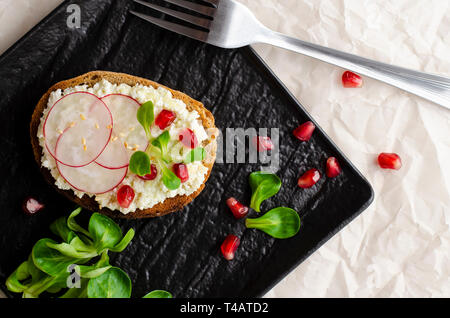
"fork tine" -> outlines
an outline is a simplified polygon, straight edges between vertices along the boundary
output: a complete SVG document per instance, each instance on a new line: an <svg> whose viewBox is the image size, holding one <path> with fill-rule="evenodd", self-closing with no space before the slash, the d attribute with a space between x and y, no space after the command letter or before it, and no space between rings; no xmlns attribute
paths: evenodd
<svg viewBox="0 0 450 318"><path fill-rule="evenodd" d="M149 22L159 26L170 31L201 41L206 42L208 36L207 32L202 31L187 27L167 21L143 14L130 10L130 13L136 16Z"/></svg>
<svg viewBox="0 0 450 318"><path fill-rule="evenodd" d="M168 2L187 9L212 17L214 14L216 9L208 6L198 4L184 0L165 0L163 1Z"/></svg>
<svg viewBox="0 0 450 318"><path fill-rule="evenodd" d="M167 8L156 5L142 1L143 0L133 0L136 2L140 4L150 8L164 13L177 18L188 22L208 29L211 24L211 20L206 19L193 16L189 14L177 11Z"/></svg>
<svg viewBox="0 0 450 318"><path fill-rule="evenodd" d="M210 3L217 6L219 2L219 0L202 0L202 1Z"/></svg>

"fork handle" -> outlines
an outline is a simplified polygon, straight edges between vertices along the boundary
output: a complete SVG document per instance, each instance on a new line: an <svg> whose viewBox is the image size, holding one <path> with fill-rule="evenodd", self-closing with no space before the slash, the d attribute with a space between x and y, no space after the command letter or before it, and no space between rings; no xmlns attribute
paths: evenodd
<svg viewBox="0 0 450 318"><path fill-rule="evenodd" d="M435 103L450 109L450 79L445 77L424 73L383 63L321 46L310 43L272 31L267 29L258 39L258 42L266 43L297 52L363 75L370 77L394 86L431 101Z"/></svg>

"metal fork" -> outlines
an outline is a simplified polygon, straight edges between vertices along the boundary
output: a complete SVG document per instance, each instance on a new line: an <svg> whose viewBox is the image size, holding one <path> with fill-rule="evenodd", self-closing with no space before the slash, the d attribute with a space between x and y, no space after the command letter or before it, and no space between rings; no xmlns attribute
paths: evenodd
<svg viewBox="0 0 450 318"><path fill-rule="evenodd" d="M140 0L133 0L140 4L163 13L185 21L201 28L189 27L133 11L131 13L147 21L166 29L212 45L224 48L236 48L256 43L266 43L297 52L366 76L376 79L414 94L450 109L450 79L445 77L425 73L378 62L358 56L306 42L271 30L261 24L247 7L233 0L202 0L213 5L213 7L184 0L164 0L166 2L199 14L203 17L164 7Z"/></svg>

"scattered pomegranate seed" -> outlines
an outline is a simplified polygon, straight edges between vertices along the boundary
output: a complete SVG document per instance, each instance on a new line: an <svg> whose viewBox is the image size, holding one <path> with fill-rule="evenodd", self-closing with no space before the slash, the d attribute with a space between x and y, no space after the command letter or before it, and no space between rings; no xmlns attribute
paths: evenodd
<svg viewBox="0 0 450 318"><path fill-rule="evenodd" d="M173 165L173 170L176 176L180 179L182 183L186 182L189 178L189 175L188 170L186 164L180 163Z"/></svg>
<svg viewBox="0 0 450 318"><path fill-rule="evenodd" d="M185 146L192 149L196 148L198 144L198 141L196 137L194 132L191 129L187 128L183 130L182 130L179 135L179 141Z"/></svg>
<svg viewBox="0 0 450 318"><path fill-rule="evenodd" d="M253 145L257 150L258 152L262 152L266 151L271 150L274 148L273 142L272 142L270 137L264 136L254 136L252 140Z"/></svg>
<svg viewBox="0 0 450 318"><path fill-rule="evenodd" d="M233 197L229 197L231 198L227 199L226 203L230 209L236 219L240 219L244 217L248 214L249 208L246 206L245 206Z"/></svg>
<svg viewBox="0 0 450 318"><path fill-rule="evenodd" d="M311 121L307 121L309 122L304 123L296 128L293 132L294 136L298 139L302 141L309 141L316 127Z"/></svg>
<svg viewBox="0 0 450 318"><path fill-rule="evenodd" d="M31 215L32 215L40 211L45 207L44 204L41 203L35 199L31 197L27 197L23 202L22 207L23 210L26 214Z"/></svg>
<svg viewBox="0 0 450 318"><path fill-rule="evenodd" d="M332 157L328 158L326 166L326 173L327 177L332 178L337 177L341 172L342 171L340 166L339 163L335 157Z"/></svg>
<svg viewBox="0 0 450 318"><path fill-rule="evenodd" d="M135 195L135 193L132 187L128 185L122 185L124 186L120 187L117 193L117 198L119 205L123 208L128 208L134 199Z"/></svg>
<svg viewBox="0 0 450 318"><path fill-rule="evenodd" d="M151 173L143 176L137 176L141 179L147 181L154 180L156 178L157 174L157 169L156 165L152 164L151 165Z"/></svg>
<svg viewBox="0 0 450 318"><path fill-rule="evenodd" d="M221 246L221 250L223 255L225 259L230 261L230 260L234 259L235 253L240 243L240 239L237 236L229 234L225 239Z"/></svg>
<svg viewBox="0 0 450 318"><path fill-rule="evenodd" d="M342 78L342 82L344 87L349 88L357 88L362 87L363 83L363 82L362 78L358 75L352 72L348 71L347 71L343 73Z"/></svg>
<svg viewBox="0 0 450 318"><path fill-rule="evenodd" d="M321 177L320 172L316 169L311 169L304 173L298 180L298 186L302 188L309 188L315 185L317 182Z"/></svg>
<svg viewBox="0 0 450 318"><path fill-rule="evenodd" d="M402 163L401 159L398 154L392 153L381 153L378 157L378 162L380 167L384 169L389 169L398 170L402 167Z"/></svg>
<svg viewBox="0 0 450 318"><path fill-rule="evenodd" d="M155 124L162 130L163 130L172 124L176 118L176 114L174 112L167 110L163 109L156 118L155 120Z"/></svg>

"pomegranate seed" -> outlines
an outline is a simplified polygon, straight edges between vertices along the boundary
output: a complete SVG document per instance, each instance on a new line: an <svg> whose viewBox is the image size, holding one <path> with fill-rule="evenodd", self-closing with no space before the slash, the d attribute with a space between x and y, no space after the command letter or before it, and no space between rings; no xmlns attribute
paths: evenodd
<svg viewBox="0 0 450 318"><path fill-rule="evenodd" d="M357 88L362 87L363 83L363 82L362 78L358 75L352 72L348 71L347 71L343 73L342 78L342 82L344 87L349 88Z"/></svg>
<svg viewBox="0 0 450 318"><path fill-rule="evenodd" d="M151 173L143 176L137 176L141 179L147 181L154 180L156 178L157 174L157 170L156 165L152 164L151 165Z"/></svg>
<svg viewBox="0 0 450 318"><path fill-rule="evenodd" d="M293 133L296 138L302 141L309 141L316 127L311 121L307 121L309 122L304 123L296 128Z"/></svg>
<svg viewBox="0 0 450 318"><path fill-rule="evenodd" d="M271 138L266 136L254 136L252 140L253 145L257 150L259 152L263 152L268 150L272 150L274 146L272 140L271 142Z"/></svg>
<svg viewBox="0 0 450 318"><path fill-rule="evenodd" d="M226 260L230 260L234 259L235 253L240 243L240 239L237 236L229 234L225 239L221 246L221 250L223 255Z"/></svg>
<svg viewBox="0 0 450 318"><path fill-rule="evenodd" d="M179 135L179 141L185 146L192 149L196 148L198 144L198 141L196 137L194 132L191 129L187 128L183 130L182 130Z"/></svg>
<svg viewBox="0 0 450 318"><path fill-rule="evenodd" d="M231 198L227 199L226 203L230 209L236 219L240 219L244 217L248 214L249 208L238 201L233 197L229 197Z"/></svg>
<svg viewBox="0 0 450 318"><path fill-rule="evenodd" d="M123 208L128 208L134 199L135 195L135 193L132 187L128 185L122 185L124 186L120 187L117 193L117 198L119 205Z"/></svg>
<svg viewBox="0 0 450 318"><path fill-rule="evenodd" d="M162 130L163 130L172 124L176 118L176 114L173 112L165 109L161 111L155 120L155 124Z"/></svg>
<svg viewBox="0 0 450 318"><path fill-rule="evenodd" d="M316 169L311 169L304 173L298 180L298 186L302 188L309 188L315 185L317 182L321 177L320 172Z"/></svg>
<svg viewBox="0 0 450 318"><path fill-rule="evenodd" d="M178 163L180 164L174 164L173 166L173 170L176 176L180 179L183 184L185 182L189 179L189 175L188 170L186 165L182 163Z"/></svg>
<svg viewBox="0 0 450 318"><path fill-rule="evenodd" d="M41 203L35 199L31 197L28 197L23 201L22 208L25 213L29 215L32 215L42 210L45 206Z"/></svg>
<svg viewBox="0 0 450 318"><path fill-rule="evenodd" d="M328 158L326 166L326 173L327 177L332 178L337 177L341 172L342 171L340 166L339 163L335 157L332 157Z"/></svg>
<svg viewBox="0 0 450 318"><path fill-rule="evenodd" d="M397 154L393 153L381 153L378 157L378 162L380 167L384 169L389 169L398 170L402 167L402 163L401 159Z"/></svg>

